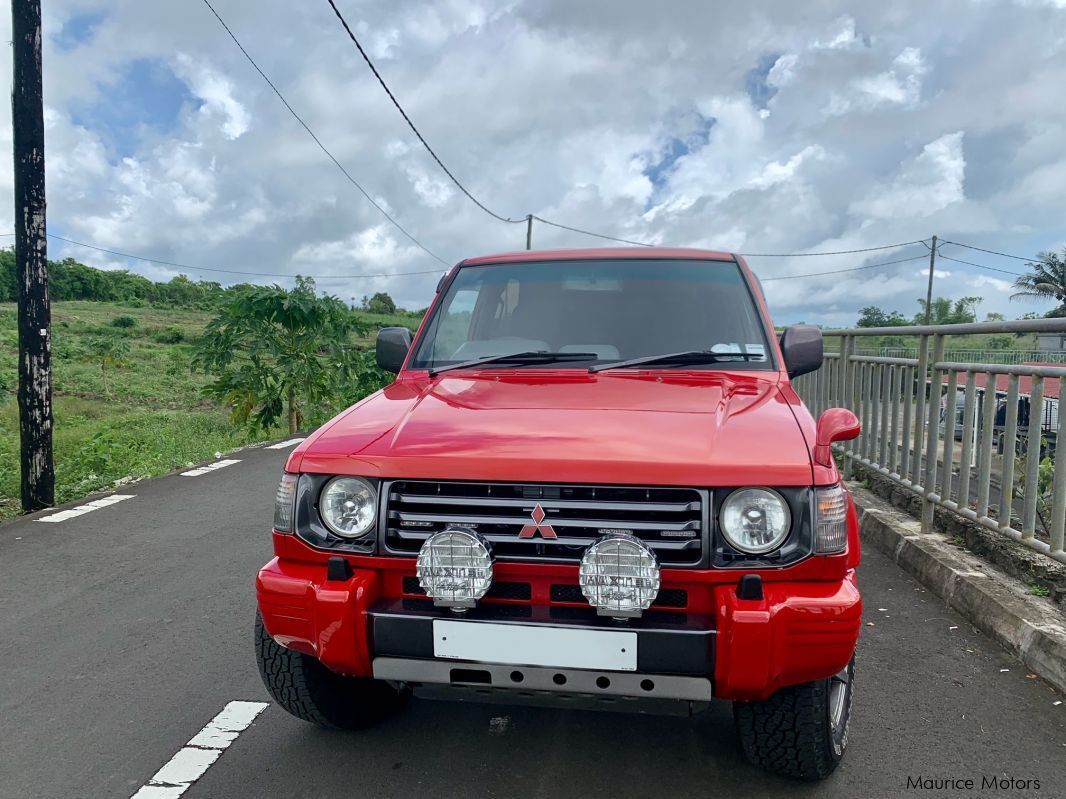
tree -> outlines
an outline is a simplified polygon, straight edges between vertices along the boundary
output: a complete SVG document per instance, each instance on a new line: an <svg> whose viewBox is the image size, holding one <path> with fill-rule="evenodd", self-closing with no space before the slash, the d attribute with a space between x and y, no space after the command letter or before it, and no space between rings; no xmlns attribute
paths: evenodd
<svg viewBox="0 0 1066 799"><path fill-rule="evenodd" d="M90 338L86 344L85 359L94 362L98 362L101 368L102 384L105 398L110 398L107 378L109 369L121 368L126 365L125 357L130 353L130 345L128 341L115 335L107 335Z"/></svg>
<svg viewBox="0 0 1066 799"><path fill-rule="evenodd" d="M887 314L879 308L875 306L869 306L861 309L859 318L857 322L857 327L877 327L904 326L911 323L898 311L893 311Z"/></svg>
<svg viewBox="0 0 1066 799"><path fill-rule="evenodd" d="M934 325L966 323L976 322L977 305L983 300L979 297L968 296L958 299L954 303L948 298L939 297L932 300L929 324ZM919 298L919 303L921 310L914 318L914 324L925 324L926 300Z"/></svg>
<svg viewBox="0 0 1066 799"><path fill-rule="evenodd" d="M383 292L379 292L368 298L364 296L362 302L362 310L372 313L381 314L395 314L397 310L395 303L388 293Z"/></svg>
<svg viewBox="0 0 1066 799"><path fill-rule="evenodd" d="M195 364L217 378L204 391L231 406L234 422L256 428L268 428L285 416L290 433L296 433L307 416L338 400L358 370L357 353L349 342L356 323L345 303L333 296L316 296L312 279L302 277L291 292L278 286L247 289L224 303L218 316L208 324Z"/></svg>
<svg viewBox="0 0 1066 799"><path fill-rule="evenodd" d="M1027 264L1028 272L1017 278L1012 286L1019 291L1011 295L1011 299L1020 298L1027 298L1047 300L1054 300L1059 305L1045 316L1066 316L1066 247L1064 247L1062 256L1050 251L1039 253L1035 262Z"/></svg>

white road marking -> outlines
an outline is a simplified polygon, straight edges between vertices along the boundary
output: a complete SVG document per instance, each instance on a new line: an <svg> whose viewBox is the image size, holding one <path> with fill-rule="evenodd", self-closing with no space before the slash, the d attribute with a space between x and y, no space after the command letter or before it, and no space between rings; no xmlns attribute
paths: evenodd
<svg viewBox="0 0 1066 799"><path fill-rule="evenodd" d="M267 449L277 450L289 448L305 440L303 437L298 437L267 446Z"/></svg>
<svg viewBox="0 0 1066 799"><path fill-rule="evenodd" d="M199 467L186 472L181 473L182 476L193 477L199 476L240 462L240 460L232 459L227 459L215 462L202 467Z"/></svg>
<svg viewBox="0 0 1066 799"><path fill-rule="evenodd" d="M207 770L268 705L262 702L232 701L165 764L133 795L132 799L177 799L196 781L203 776Z"/></svg>
<svg viewBox="0 0 1066 799"><path fill-rule="evenodd" d="M52 523L61 522L128 499L134 498L134 495L113 494L76 507L54 513L36 520L40 522L48 522Z"/></svg>

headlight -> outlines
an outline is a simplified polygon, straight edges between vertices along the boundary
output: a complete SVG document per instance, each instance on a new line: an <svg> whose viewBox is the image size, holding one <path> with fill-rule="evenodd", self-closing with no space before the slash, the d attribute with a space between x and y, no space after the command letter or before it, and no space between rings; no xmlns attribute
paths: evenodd
<svg viewBox="0 0 1066 799"><path fill-rule="evenodd" d="M492 582L493 568L493 556L488 545L480 535L466 528L452 527L433 534L423 543L417 557L416 567L419 584L436 605L460 610L471 607L487 593Z"/></svg>
<svg viewBox="0 0 1066 799"><path fill-rule="evenodd" d="M739 551L749 554L765 554L779 547L790 533L791 515L788 505L781 495L769 488L744 488L733 491L724 502L719 513L720 528L727 541Z"/></svg>
<svg viewBox="0 0 1066 799"><path fill-rule="evenodd" d="M319 504L319 512L322 519L330 530L339 536L350 539L363 537L373 529L377 513L377 492L371 484L361 477L335 477L328 482L321 492Z"/></svg>
<svg viewBox="0 0 1066 799"><path fill-rule="evenodd" d="M625 534L610 534L587 549L580 564L579 579L582 592L591 605L597 608L599 614L620 618L636 616L649 607L656 597L660 587L660 571L655 555L639 538Z"/></svg>
<svg viewBox="0 0 1066 799"><path fill-rule="evenodd" d="M838 484L828 488L819 488L814 490L815 504L815 538L814 551L818 554L831 554L845 551L847 544L847 514L848 508L846 491Z"/></svg>

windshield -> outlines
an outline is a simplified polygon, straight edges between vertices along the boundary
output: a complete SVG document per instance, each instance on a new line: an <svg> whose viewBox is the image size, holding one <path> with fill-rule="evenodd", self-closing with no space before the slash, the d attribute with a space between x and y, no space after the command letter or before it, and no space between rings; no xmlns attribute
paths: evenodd
<svg viewBox="0 0 1066 799"><path fill-rule="evenodd" d="M683 364L685 368L771 369L765 332L751 293L736 262L672 260L595 260L534 262L462 267L439 304L408 367L426 369L514 353L589 353L586 359L559 359L551 368L587 369L590 365L694 350L723 354L707 363ZM502 368L519 368L522 364L496 364Z"/></svg>

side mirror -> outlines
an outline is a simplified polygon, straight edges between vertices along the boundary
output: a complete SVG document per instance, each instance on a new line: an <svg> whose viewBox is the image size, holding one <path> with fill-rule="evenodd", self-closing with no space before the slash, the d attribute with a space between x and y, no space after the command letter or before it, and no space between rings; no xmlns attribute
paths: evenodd
<svg viewBox="0 0 1066 799"><path fill-rule="evenodd" d="M379 367L388 372L399 373L402 367L412 343L412 336L410 330L405 327L386 327L379 331L376 340L376 360Z"/></svg>
<svg viewBox="0 0 1066 799"><path fill-rule="evenodd" d="M832 461L831 444L835 442L854 439L861 433L861 424L853 412L845 408L829 408L819 416L816 425L816 438L813 456L815 462L824 466L830 466Z"/></svg>
<svg viewBox="0 0 1066 799"><path fill-rule="evenodd" d="M785 329L781 336L780 343L786 368L790 378L794 378L800 375L815 371L821 367L823 360L823 342L821 329L810 325L793 325Z"/></svg>

